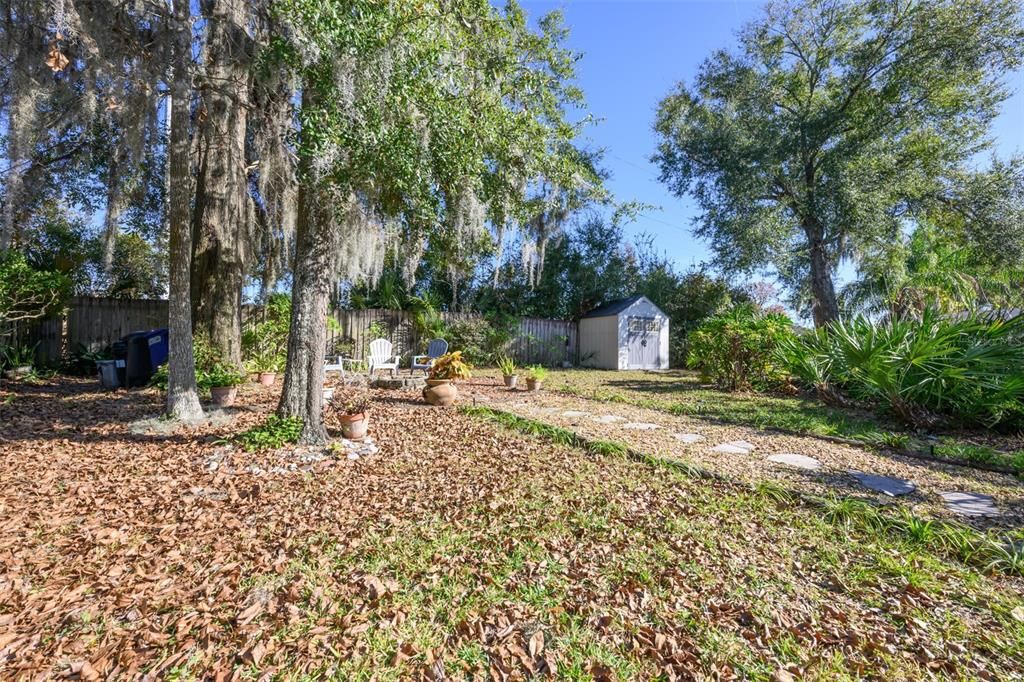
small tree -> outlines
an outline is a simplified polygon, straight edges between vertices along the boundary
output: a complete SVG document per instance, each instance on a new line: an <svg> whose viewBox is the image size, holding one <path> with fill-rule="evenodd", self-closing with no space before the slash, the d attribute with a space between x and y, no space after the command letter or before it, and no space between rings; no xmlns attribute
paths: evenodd
<svg viewBox="0 0 1024 682"><path fill-rule="evenodd" d="M0 329L13 322L40 318L59 309L71 292L71 279L63 273L55 270L35 270L27 261L23 255L14 251L2 251L0 255Z"/></svg>

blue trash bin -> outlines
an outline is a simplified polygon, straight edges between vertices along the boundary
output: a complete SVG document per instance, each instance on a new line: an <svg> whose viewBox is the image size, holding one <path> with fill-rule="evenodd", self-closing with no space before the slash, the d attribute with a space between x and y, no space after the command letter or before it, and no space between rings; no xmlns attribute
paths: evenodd
<svg viewBox="0 0 1024 682"><path fill-rule="evenodd" d="M148 345L151 369L154 372L162 365L167 362L169 345L169 333L167 328L162 328L143 333Z"/></svg>

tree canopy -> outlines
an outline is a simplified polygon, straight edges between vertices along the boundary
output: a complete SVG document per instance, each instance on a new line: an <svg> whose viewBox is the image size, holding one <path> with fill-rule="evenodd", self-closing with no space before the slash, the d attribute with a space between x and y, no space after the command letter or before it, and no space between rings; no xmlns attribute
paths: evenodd
<svg viewBox="0 0 1024 682"><path fill-rule="evenodd" d="M971 170L971 161L990 146L989 127L1007 93L1001 78L1022 63L1024 44L1021 5L1014 0L855 0L810 0L769 4L764 16L741 32L738 52L717 51L702 65L692 85L681 84L660 104L655 127L660 140L656 159L662 178L677 195L692 193L703 211L695 232L710 241L719 263L726 269L748 271L773 266L788 285L798 308L809 307L818 326L841 314L832 278L841 260L857 258L878 243L896 243L907 224L934 210L954 211L966 221L965 236L980 241L1001 239L1017 250L1024 241L1018 211L1007 206L1019 204L1019 164L993 165L987 181ZM985 187L986 201L975 201Z"/></svg>

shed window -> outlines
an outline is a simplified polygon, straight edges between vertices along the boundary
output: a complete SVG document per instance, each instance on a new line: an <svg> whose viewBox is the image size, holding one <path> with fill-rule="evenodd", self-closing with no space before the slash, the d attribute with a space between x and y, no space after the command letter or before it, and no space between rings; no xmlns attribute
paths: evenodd
<svg viewBox="0 0 1024 682"><path fill-rule="evenodd" d="M660 322L655 318L630 317L628 323L630 333L660 332Z"/></svg>

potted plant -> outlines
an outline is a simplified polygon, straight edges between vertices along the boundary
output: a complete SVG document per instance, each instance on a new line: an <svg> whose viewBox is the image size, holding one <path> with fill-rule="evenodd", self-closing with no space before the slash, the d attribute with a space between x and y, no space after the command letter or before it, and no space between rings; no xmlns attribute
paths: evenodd
<svg viewBox="0 0 1024 682"><path fill-rule="evenodd" d="M438 357L431 367L427 381L428 386L423 389L423 397L428 404L440 406L448 406L453 404L457 396L457 389L454 382L461 379L467 379L471 377L471 365L462 359L462 351L455 351Z"/></svg>
<svg viewBox="0 0 1024 682"><path fill-rule="evenodd" d="M268 353L260 353L253 356L248 363L250 371L258 375L258 383L264 386L271 386L275 383L277 374L280 370L283 364L281 356L276 354Z"/></svg>
<svg viewBox="0 0 1024 682"><path fill-rule="evenodd" d="M529 391L537 391L541 389L542 384L548 373L547 369L539 365L534 365L528 369L526 377L527 389Z"/></svg>
<svg viewBox="0 0 1024 682"><path fill-rule="evenodd" d="M516 389L518 376L515 371L516 367L514 360L506 355L500 355L497 359L497 366L502 373L505 386L510 389Z"/></svg>
<svg viewBox="0 0 1024 682"><path fill-rule="evenodd" d="M202 383L210 388L211 397L216 406L225 407L233 405L237 395L237 388L245 379L239 371L231 365L218 362L213 364L204 374Z"/></svg>
<svg viewBox="0 0 1024 682"><path fill-rule="evenodd" d="M26 377L32 373L35 356L36 346L11 346L6 349L4 353L4 363L8 369L4 373L4 377L11 380Z"/></svg>
<svg viewBox="0 0 1024 682"><path fill-rule="evenodd" d="M369 397L365 391L357 387L349 385L339 387L334 390L331 400L324 406L325 417L328 422L337 424L341 429L343 436L349 440L360 441L366 437L369 423Z"/></svg>

